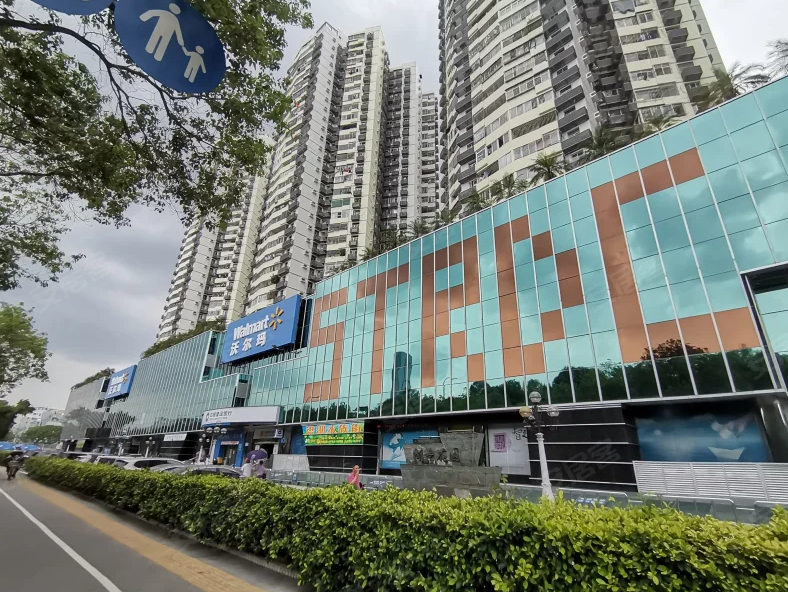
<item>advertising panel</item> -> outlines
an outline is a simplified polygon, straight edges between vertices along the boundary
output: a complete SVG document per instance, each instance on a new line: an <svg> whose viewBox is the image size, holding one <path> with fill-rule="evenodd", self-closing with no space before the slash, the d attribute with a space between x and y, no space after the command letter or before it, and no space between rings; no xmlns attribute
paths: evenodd
<svg viewBox="0 0 788 592"><path fill-rule="evenodd" d="M129 394L135 374L137 365L132 366L112 374L109 379L109 385L105 395L105 399L109 399L122 396Z"/></svg>
<svg viewBox="0 0 788 592"><path fill-rule="evenodd" d="M489 425L487 432L487 442L491 466L500 467L503 474L524 475L531 475L530 469L528 443L526 431L522 424L505 424L503 425Z"/></svg>
<svg viewBox="0 0 788 592"><path fill-rule="evenodd" d="M363 444L363 434L364 423L334 423L332 424L306 425L302 427L305 445L309 446L320 445L334 445Z"/></svg>
<svg viewBox="0 0 788 592"><path fill-rule="evenodd" d="M240 407L217 409L204 412L201 425L204 427L219 425L278 423L280 406L259 406L257 407Z"/></svg>
<svg viewBox="0 0 788 592"><path fill-rule="evenodd" d="M415 439L426 437L437 437L439 434L437 430L431 429L425 429L421 430L406 430L382 434L383 440L381 451L380 467L388 469L397 469L406 462L406 458L404 445L413 443Z"/></svg>
<svg viewBox="0 0 788 592"><path fill-rule="evenodd" d="M236 362L274 349L292 345L295 341L299 315L301 299L301 295L297 295L270 306L262 309L228 325L221 357L222 363Z"/></svg>

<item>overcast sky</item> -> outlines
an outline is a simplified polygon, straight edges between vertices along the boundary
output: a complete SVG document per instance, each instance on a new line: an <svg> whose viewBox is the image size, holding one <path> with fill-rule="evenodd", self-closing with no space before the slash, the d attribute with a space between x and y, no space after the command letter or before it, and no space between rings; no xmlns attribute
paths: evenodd
<svg viewBox="0 0 788 592"><path fill-rule="evenodd" d="M139 354L154 341L183 231L174 214L160 214L140 208L132 211L132 228L115 229L94 224L78 224L63 242L64 250L87 255L72 271L64 274L60 283L46 288L27 287L2 296L3 300L35 306L36 328L49 334L52 357L48 365L50 383L27 382L11 395L9 399L28 398L34 405L64 408L71 385L107 366L120 369L138 362ZM418 62L425 91L438 91L438 57L437 0L315 0L312 12L316 28L327 21L348 35L371 26L382 25L392 66L411 61ZM767 41L787 35L788 3L784 0L701 0L723 58L728 65L737 60L747 63L765 60ZM288 48L282 66L287 67L294 54L311 33L292 28L287 34Z"/></svg>

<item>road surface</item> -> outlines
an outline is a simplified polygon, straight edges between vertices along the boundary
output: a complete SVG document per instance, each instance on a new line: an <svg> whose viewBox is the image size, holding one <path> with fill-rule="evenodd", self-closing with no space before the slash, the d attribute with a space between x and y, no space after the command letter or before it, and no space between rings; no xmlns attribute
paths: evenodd
<svg viewBox="0 0 788 592"><path fill-rule="evenodd" d="M162 530L121 514L113 513L101 506L41 485L21 476L15 481L6 481L4 471L0 478L0 589L12 592L282 592L303 591L294 580L225 553L169 535Z"/></svg>

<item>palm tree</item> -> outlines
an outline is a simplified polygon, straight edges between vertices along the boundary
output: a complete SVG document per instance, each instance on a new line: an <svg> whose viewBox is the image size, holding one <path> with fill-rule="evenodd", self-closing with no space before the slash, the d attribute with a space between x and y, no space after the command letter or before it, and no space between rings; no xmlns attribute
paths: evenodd
<svg viewBox="0 0 788 592"><path fill-rule="evenodd" d="M563 159L562 153L559 151L549 153L541 152L536 158L533 164L527 168L533 173L531 180L531 186L535 186L541 182L549 181L566 172L566 165Z"/></svg>
<svg viewBox="0 0 788 592"><path fill-rule="evenodd" d="M490 192L495 201L499 201L511 198L525 191L528 187L528 182L518 179L514 173L509 173L500 180L495 182L491 187Z"/></svg>
<svg viewBox="0 0 788 592"><path fill-rule="evenodd" d="M642 124L642 130L638 133L635 134L637 139L645 138L657 132L667 129L676 123L676 117L673 115L662 114L647 121Z"/></svg>
<svg viewBox="0 0 788 592"><path fill-rule="evenodd" d="M436 230L453 222L458 218L461 207L459 203L453 207L444 207L439 213L434 223L434 229Z"/></svg>
<svg viewBox="0 0 788 592"><path fill-rule="evenodd" d="M493 205L497 201L491 190L484 195L481 194L474 188L470 196L465 199L463 203L463 215L465 216L473 214L485 209Z"/></svg>
<svg viewBox="0 0 788 592"><path fill-rule="evenodd" d="M780 76L788 74L788 39L779 39L769 43L770 50L767 55L768 59L768 65L769 69L774 76Z"/></svg>
<svg viewBox="0 0 788 592"><path fill-rule="evenodd" d="M408 224L407 233L408 239L414 239L425 235L430 233L433 229L431 225L425 222L420 219L417 219L412 222Z"/></svg>
<svg viewBox="0 0 788 592"><path fill-rule="evenodd" d="M699 111L703 111L720 104L761 86L771 80L771 75L765 71L762 65L757 64L743 65L739 62L734 62L728 70L718 68L714 68L715 80L706 86L697 103Z"/></svg>
<svg viewBox="0 0 788 592"><path fill-rule="evenodd" d="M608 124L602 124L593 133L590 143L587 145L581 158L581 163L587 163L602 157L614 151L619 147L616 142L615 136Z"/></svg>

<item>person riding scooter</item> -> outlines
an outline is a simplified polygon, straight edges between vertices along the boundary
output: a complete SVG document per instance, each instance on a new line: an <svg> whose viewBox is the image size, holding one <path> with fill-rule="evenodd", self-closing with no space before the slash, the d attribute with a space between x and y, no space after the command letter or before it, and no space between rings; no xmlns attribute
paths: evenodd
<svg viewBox="0 0 788 592"><path fill-rule="evenodd" d="M15 479L17 471L22 467L25 458L24 451L21 446L17 446L14 451L11 452L5 460L4 463L6 467L7 476L8 480Z"/></svg>

